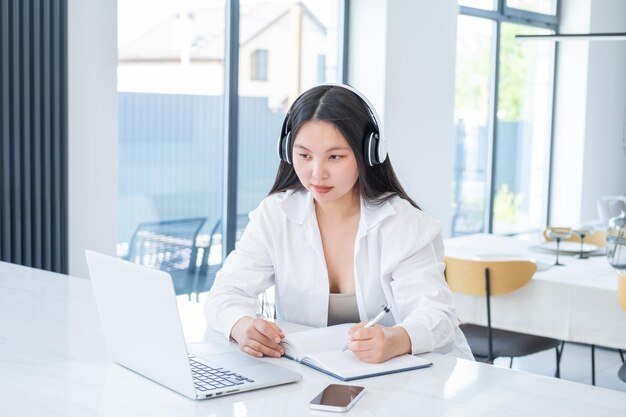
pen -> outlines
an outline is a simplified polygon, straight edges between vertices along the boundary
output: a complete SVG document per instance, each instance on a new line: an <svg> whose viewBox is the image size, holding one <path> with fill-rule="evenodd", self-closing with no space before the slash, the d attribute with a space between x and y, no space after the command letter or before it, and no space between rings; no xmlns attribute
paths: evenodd
<svg viewBox="0 0 626 417"><path fill-rule="evenodd" d="M374 318L369 321L368 322L364 327L364 328L368 328L373 326L377 324L384 316L384 315L390 311L391 307L387 305L383 305L379 311L374 317ZM348 348L348 344L346 344L342 350L342 352L346 351Z"/></svg>

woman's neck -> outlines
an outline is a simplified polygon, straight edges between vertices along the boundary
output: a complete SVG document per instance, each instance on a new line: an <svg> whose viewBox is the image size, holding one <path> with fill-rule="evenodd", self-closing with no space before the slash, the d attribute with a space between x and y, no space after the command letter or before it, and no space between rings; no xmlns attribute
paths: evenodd
<svg viewBox="0 0 626 417"><path fill-rule="evenodd" d="M343 198L331 203L320 204L319 202L315 201L315 209L318 219L322 218L327 219L333 219L339 221L353 218L360 214L360 196L358 192L347 193Z"/></svg>

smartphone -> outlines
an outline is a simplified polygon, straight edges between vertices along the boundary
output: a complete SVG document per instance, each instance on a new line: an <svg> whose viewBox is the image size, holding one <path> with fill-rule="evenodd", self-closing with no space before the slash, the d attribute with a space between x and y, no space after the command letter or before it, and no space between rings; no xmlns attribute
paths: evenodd
<svg viewBox="0 0 626 417"><path fill-rule="evenodd" d="M361 398L364 393L364 387L350 385L330 384L310 402L310 408L318 410L341 412L347 411Z"/></svg>

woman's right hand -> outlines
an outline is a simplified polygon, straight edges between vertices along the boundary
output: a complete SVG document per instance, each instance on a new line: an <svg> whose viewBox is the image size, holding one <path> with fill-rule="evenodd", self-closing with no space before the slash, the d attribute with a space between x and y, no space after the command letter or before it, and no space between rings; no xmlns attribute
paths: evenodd
<svg viewBox="0 0 626 417"><path fill-rule="evenodd" d="M241 350L252 356L259 357L265 356L280 357L284 352L284 348L280 346L280 342L285 336L281 329L275 324L262 319L246 316L236 322L231 331L231 336L238 344Z"/></svg>

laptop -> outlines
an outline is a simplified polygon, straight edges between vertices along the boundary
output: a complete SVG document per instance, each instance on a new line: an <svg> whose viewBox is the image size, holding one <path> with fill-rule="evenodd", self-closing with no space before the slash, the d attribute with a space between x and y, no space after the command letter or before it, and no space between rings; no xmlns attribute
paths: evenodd
<svg viewBox="0 0 626 417"><path fill-rule="evenodd" d="M117 258L87 250L86 256L95 297L110 358L115 362L143 376L191 399L205 399L299 381L302 377L300 374L262 360L251 357L240 351L223 352L223 347L215 349L222 352L195 357L188 354L177 306L173 284L170 275L163 271L148 268Z"/></svg>

